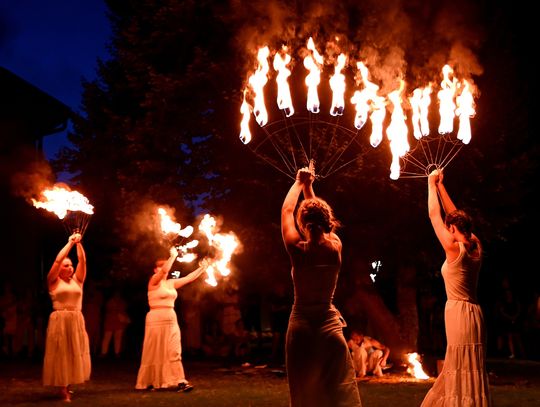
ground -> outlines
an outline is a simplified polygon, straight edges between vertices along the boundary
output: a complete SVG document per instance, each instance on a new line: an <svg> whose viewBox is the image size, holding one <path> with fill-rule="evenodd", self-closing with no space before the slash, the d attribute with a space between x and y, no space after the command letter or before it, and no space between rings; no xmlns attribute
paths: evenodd
<svg viewBox="0 0 540 407"><path fill-rule="evenodd" d="M190 393L178 393L171 391L138 391L134 389L138 363L134 360L94 360L91 382L73 387L73 406L108 406L143 406L153 407L175 405L190 407L288 407L288 391L285 373L282 367L254 366L235 366L227 368L218 363L205 361L185 360L185 366L188 378L196 387ZM496 407L529 407L540 406L540 362L496 359L487 361L493 399ZM61 406L66 404L57 400L53 389L41 387L41 361L0 361L0 406ZM363 407L418 407L435 379L417 380L407 374L404 368L394 367L381 378L368 378L358 381Z"/></svg>

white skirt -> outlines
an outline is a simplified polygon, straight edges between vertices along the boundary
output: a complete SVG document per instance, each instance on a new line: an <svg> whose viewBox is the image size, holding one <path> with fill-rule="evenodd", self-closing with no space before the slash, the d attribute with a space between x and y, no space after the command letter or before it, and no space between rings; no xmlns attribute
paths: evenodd
<svg viewBox="0 0 540 407"><path fill-rule="evenodd" d="M181 335L176 313L173 308L160 308L156 309L152 309L147 313L145 327L145 331L141 362L138 374L135 389L148 389L151 385L154 389L176 387L178 384L186 382L184 370L181 358Z"/></svg>
<svg viewBox="0 0 540 407"><path fill-rule="evenodd" d="M85 323L83 315L80 310L58 310L51 313L49 319L46 337L45 352L43 370L43 385L48 386L66 386L72 384L82 383L90 379L91 365L88 336L85 327Z"/></svg>

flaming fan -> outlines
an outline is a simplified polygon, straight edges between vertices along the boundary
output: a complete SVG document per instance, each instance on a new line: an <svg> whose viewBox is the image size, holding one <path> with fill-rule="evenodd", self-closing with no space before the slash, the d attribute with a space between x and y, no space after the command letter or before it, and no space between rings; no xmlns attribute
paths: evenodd
<svg viewBox="0 0 540 407"><path fill-rule="evenodd" d="M205 214L199 225L199 230L207 237L211 255L208 259L207 276L206 283L212 286L217 286L216 274L217 272L224 277L230 275L230 263L232 255L237 251L240 243L235 234L231 232L227 234L217 233L217 224L215 218L208 214Z"/></svg>
<svg viewBox="0 0 540 407"><path fill-rule="evenodd" d="M189 263L193 261L197 258L197 254L189 251L198 246L198 240L191 240L184 244L185 239L191 236L195 228L189 225L182 229L180 224L173 221L165 209L160 207L158 210L158 214L160 218L160 222L161 230L164 236L168 241L171 246L176 246L180 256L179 256L176 261Z"/></svg>
<svg viewBox="0 0 540 407"><path fill-rule="evenodd" d="M93 213L93 206L89 204L88 199L78 192L69 190L65 187L59 186L54 186L53 188L45 190L41 192L41 198L39 201L32 198L32 202L35 207L46 209L47 211L55 213L62 222L68 234L79 233L83 236Z"/></svg>
<svg viewBox="0 0 540 407"><path fill-rule="evenodd" d="M429 106L431 102L431 87L415 89L409 100L413 111L412 120L414 137L417 141L415 147L401 157L403 168L401 172L401 177L405 178L426 177L433 169L444 169L456 156L464 145L470 143L471 135L470 118L475 115L474 102L470 84L465 80L459 83L456 78L452 77L453 71L449 65L444 65L443 70L443 79L441 83L441 88L438 93L440 121L437 135L430 135L429 123L427 119ZM453 133L454 119L456 115L459 119L459 126L456 137Z"/></svg>
<svg viewBox="0 0 540 407"><path fill-rule="evenodd" d="M281 118L268 123L268 112L266 107L264 94L270 71L269 61L270 51L268 47L260 48L257 55L258 67L249 78L240 110L242 114L240 138L256 155L282 173L294 179L298 169L313 161L317 163L317 176L323 178L333 174L349 164L359 159L366 151L358 141L359 131L363 124L350 128L340 124L345 108L345 76L342 72L345 68L347 61L345 54L339 54L334 64L334 72L328 82L332 95L332 103L328 113L321 112L321 105L317 88L320 83L324 65L324 60L315 47L314 40L310 38L307 45L307 54L302 61L306 71L305 82L307 89L306 114L296 115L288 80L292 73L290 66L292 58L285 46L275 53L273 59L273 66L277 88L276 100ZM262 135L251 136L249 123L252 112L262 131ZM356 150L350 146L360 147L360 151Z"/></svg>

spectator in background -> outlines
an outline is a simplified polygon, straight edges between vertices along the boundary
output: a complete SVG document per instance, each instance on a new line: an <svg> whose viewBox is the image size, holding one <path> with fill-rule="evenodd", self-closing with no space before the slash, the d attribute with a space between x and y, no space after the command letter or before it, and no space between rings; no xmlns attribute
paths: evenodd
<svg viewBox="0 0 540 407"><path fill-rule="evenodd" d="M108 355L111 340L113 340L113 348L115 358L120 358L123 350L123 340L125 331L131 320L127 312L127 304L119 289L115 288L111 296L105 303L105 311L103 329L103 336L101 348L101 357L104 357Z"/></svg>
<svg viewBox="0 0 540 407"><path fill-rule="evenodd" d="M91 280L87 285L86 292L83 298L83 313L90 344L90 350L92 355L99 355L101 350L103 305L104 299L102 291L98 289L95 282Z"/></svg>
<svg viewBox="0 0 540 407"><path fill-rule="evenodd" d="M387 367L387 362L390 352L389 348L377 340L368 336L366 336L361 332L354 329L351 333L348 345L351 352L357 377L361 378L366 376L366 374L373 374L374 376L381 377L383 376L383 369Z"/></svg>

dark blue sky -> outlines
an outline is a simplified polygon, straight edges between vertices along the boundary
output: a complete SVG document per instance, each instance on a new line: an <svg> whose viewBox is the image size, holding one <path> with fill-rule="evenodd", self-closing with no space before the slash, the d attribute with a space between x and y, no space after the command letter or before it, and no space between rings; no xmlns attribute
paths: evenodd
<svg viewBox="0 0 540 407"><path fill-rule="evenodd" d="M107 59L108 55L106 47L111 33L103 0L0 0L0 65L26 80L67 105L75 111L79 111L81 92L81 78L91 80L96 77L97 58ZM44 146L47 157L52 157L60 146L66 143L66 132L45 137Z"/></svg>

